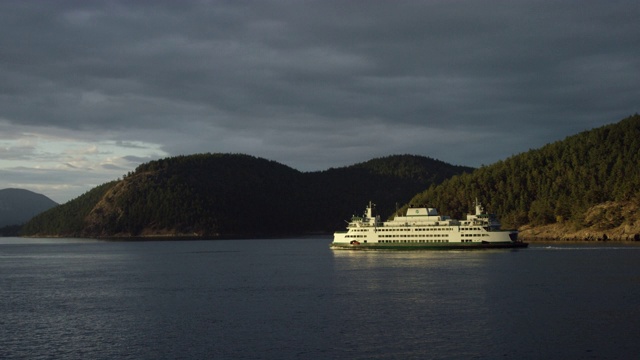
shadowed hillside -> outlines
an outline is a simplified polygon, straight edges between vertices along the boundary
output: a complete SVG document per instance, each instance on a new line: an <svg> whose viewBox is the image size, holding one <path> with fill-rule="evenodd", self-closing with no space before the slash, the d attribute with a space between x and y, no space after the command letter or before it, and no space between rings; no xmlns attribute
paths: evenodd
<svg viewBox="0 0 640 360"><path fill-rule="evenodd" d="M489 211L499 214L505 227L521 228L523 238L543 237L557 239L589 238L594 239L634 239L640 232L640 220L637 209L640 202L640 115L636 114L617 123L584 132L545 146L540 149L526 152L489 166L482 167L471 173L453 177L417 195L411 200L410 204L428 204L439 208L441 212L458 217L470 210L472 200L477 197Z"/></svg>
<svg viewBox="0 0 640 360"><path fill-rule="evenodd" d="M405 203L417 192L452 175L473 169L454 166L430 158L407 155L386 157L347 167L317 172L303 173L276 162L245 155L223 154L200 154L168 158L143 164L120 180L104 184L71 201L37 217L23 227L23 234L34 236L124 237L139 236L236 237L283 235L333 231L344 226L344 221L354 213L362 211L369 200L376 200L380 213L389 215L393 210L396 202Z"/></svg>

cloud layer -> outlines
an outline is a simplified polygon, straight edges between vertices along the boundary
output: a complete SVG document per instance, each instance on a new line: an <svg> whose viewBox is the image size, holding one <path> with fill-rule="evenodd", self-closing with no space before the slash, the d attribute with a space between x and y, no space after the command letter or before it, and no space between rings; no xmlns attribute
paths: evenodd
<svg viewBox="0 0 640 360"><path fill-rule="evenodd" d="M0 187L30 187L61 202L127 172L141 162L163 156L207 152L237 152L266 157L305 171L345 165L399 152L426 155L455 164L477 166L490 163L591 128L616 121L637 111L640 97L640 6L637 1L556 1L303 1L152 1L4 1L0 7Z"/></svg>

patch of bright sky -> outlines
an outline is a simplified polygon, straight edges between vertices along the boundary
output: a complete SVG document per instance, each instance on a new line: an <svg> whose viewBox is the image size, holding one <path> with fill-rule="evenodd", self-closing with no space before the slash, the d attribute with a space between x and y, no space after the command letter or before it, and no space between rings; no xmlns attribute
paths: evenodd
<svg viewBox="0 0 640 360"><path fill-rule="evenodd" d="M41 169L47 168L52 169L75 168L90 170L96 170L107 165L120 167L124 170L130 170L130 157L150 159L165 156L159 145L141 142L103 141L86 141L44 137L34 134L24 134L25 136L17 139L9 140L0 140L0 151L3 155L0 161L0 167L6 168L26 166Z"/></svg>
<svg viewBox="0 0 640 360"><path fill-rule="evenodd" d="M3 175L0 181L0 188L23 188L42 193L58 202L64 202L81 194L100 184L116 179L133 170L141 163L167 156L165 152L161 150L159 145L137 141L132 142L108 140L101 141L85 140L46 135L35 133L24 133L0 140L0 171ZM42 178L43 171L50 175Z"/></svg>

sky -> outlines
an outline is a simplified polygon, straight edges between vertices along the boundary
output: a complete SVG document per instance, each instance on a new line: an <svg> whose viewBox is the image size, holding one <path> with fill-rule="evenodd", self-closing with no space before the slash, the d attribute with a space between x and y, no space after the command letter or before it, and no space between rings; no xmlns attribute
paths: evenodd
<svg viewBox="0 0 640 360"><path fill-rule="evenodd" d="M242 153L273 160L302 171L316 171L349 165L393 154L418 154L454 164L477 167L490 164L581 132L615 122L640 111L640 2L610 0L470 1L358 1L354 0L166 1L43 1L0 0L0 188L23 188L43 194L62 204L97 186L122 177L143 163L160 158L198 153Z"/></svg>

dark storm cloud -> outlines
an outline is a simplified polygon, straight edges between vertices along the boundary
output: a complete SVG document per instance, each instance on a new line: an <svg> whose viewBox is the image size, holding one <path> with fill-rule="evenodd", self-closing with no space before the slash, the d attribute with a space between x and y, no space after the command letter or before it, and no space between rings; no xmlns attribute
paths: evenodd
<svg viewBox="0 0 640 360"><path fill-rule="evenodd" d="M0 3L0 119L13 124L73 129L123 142L139 140L159 144L170 154L216 151L245 152L278 160L302 169L320 169L395 153L418 153L465 165L487 164L574 133L617 120L638 110L640 67L639 5L637 1L264 1L55 1L7 1Z"/></svg>

